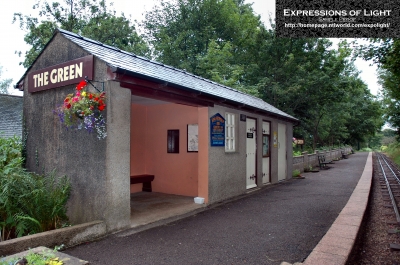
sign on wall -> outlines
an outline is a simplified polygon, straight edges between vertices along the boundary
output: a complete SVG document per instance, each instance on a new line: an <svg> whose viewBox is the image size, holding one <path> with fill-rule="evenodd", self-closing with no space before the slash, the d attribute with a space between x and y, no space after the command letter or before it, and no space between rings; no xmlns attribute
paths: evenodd
<svg viewBox="0 0 400 265"><path fill-rule="evenodd" d="M77 59L60 64L49 67L28 73L28 92L32 93L53 88L58 87L79 83L81 81L87 76L89 80L93 80L93 55L82 57Z"/></svg>
<svg viewBox="0 0 400 265"><path fill-rule="evenodd" d="M188 124L187 127L188 132L186 133L188 134L187 137L188 142L187 145L187 151L190 152L198 152L198 124Z"/></svg>
<svg viewBox="0 0 400 265"><path fill-rule="evenodd" d="M273 134L273 144L274 148L277 148L278 146L278 135L276 131L274 131Z"/></svg>
<svg viewBox="0 0 400 265"><path fill-rule="evenodd" d="M210 118L210 132L211 146L225 146L225 119L218 113L216 114Z"/></svg>

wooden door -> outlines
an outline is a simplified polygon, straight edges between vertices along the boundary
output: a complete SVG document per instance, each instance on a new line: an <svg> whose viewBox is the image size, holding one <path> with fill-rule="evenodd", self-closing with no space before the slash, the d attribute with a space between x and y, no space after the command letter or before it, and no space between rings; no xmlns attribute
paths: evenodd
<svg viewBox="0 0 400 265"><path fill-rule="evenodd" d="M253 188L257 186L256 181L256 121L255 119L247 118L246 123L246 188L248 189Z"/></svg>
<svg viewBox="0 0 400 265"><path fill-rule="evenodd" d="M286 146L286 125L284 124L278 123L278 181L285 180L287 176L287 165Z"/></svg>

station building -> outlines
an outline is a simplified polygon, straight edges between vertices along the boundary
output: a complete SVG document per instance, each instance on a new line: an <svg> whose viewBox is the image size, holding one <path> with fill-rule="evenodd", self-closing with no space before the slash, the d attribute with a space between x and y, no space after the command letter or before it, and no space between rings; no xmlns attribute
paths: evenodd
<svg viewBox="0 0 400 265"><path fill-rule="evenodd" d="M25 128L27 155L26 165L28 170L41 173L56 169L58 175L66 175L71 179L72 191L68 204L68 213L71 223L76 224L104 219L108 231L114 231L129 227L130 217L130 194L142 191L144 183L131 184L131 176L154 176L150 188L152 192L204 198L206 204L213 204L245 193L252 189L291 178L292 172L292 137L293 127L298 120L258 98L189 73L118 49L64 30L57 30L52 38L15 87L24 91L24 104L23 111ZM107 137L99 140L95 134L82 130L69 130L62 126L59 117L53 113L63 102L67 94L74 93L77 85L87 77L89 89L104 91L106 96L105 116Z"/></svg>

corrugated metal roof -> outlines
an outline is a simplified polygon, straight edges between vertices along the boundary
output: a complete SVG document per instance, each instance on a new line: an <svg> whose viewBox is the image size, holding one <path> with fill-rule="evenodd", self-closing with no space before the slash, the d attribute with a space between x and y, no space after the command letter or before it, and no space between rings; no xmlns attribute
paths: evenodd
<svg viewBox="0 0 400 265"><path fill-rule="evenodd" d="M86 38L68 31L58 29L61 34L84 49L105 62L110 66L125 70L140 75L165 82L197 91L224 99L226 99L258 109L262 110L293 120L297 119L265 102L259 98L255 97L234 89L192 74L182 70L171 67L155 61L150 60L122 50L101 43L97 41Z"/></svg>

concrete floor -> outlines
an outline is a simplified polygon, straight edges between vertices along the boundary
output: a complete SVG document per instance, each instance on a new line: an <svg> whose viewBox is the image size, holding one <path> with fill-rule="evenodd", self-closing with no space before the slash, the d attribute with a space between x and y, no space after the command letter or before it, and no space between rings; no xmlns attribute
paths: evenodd
<svg viewBox="0 0 400 265"><path fill-rule="evenodd" d="M153 192L139 192L131 194L131 228L135 228L166 220L187 214L204 208L206 204L198 204L194 203L194 197L190 197L168 194Z"/></svg>

